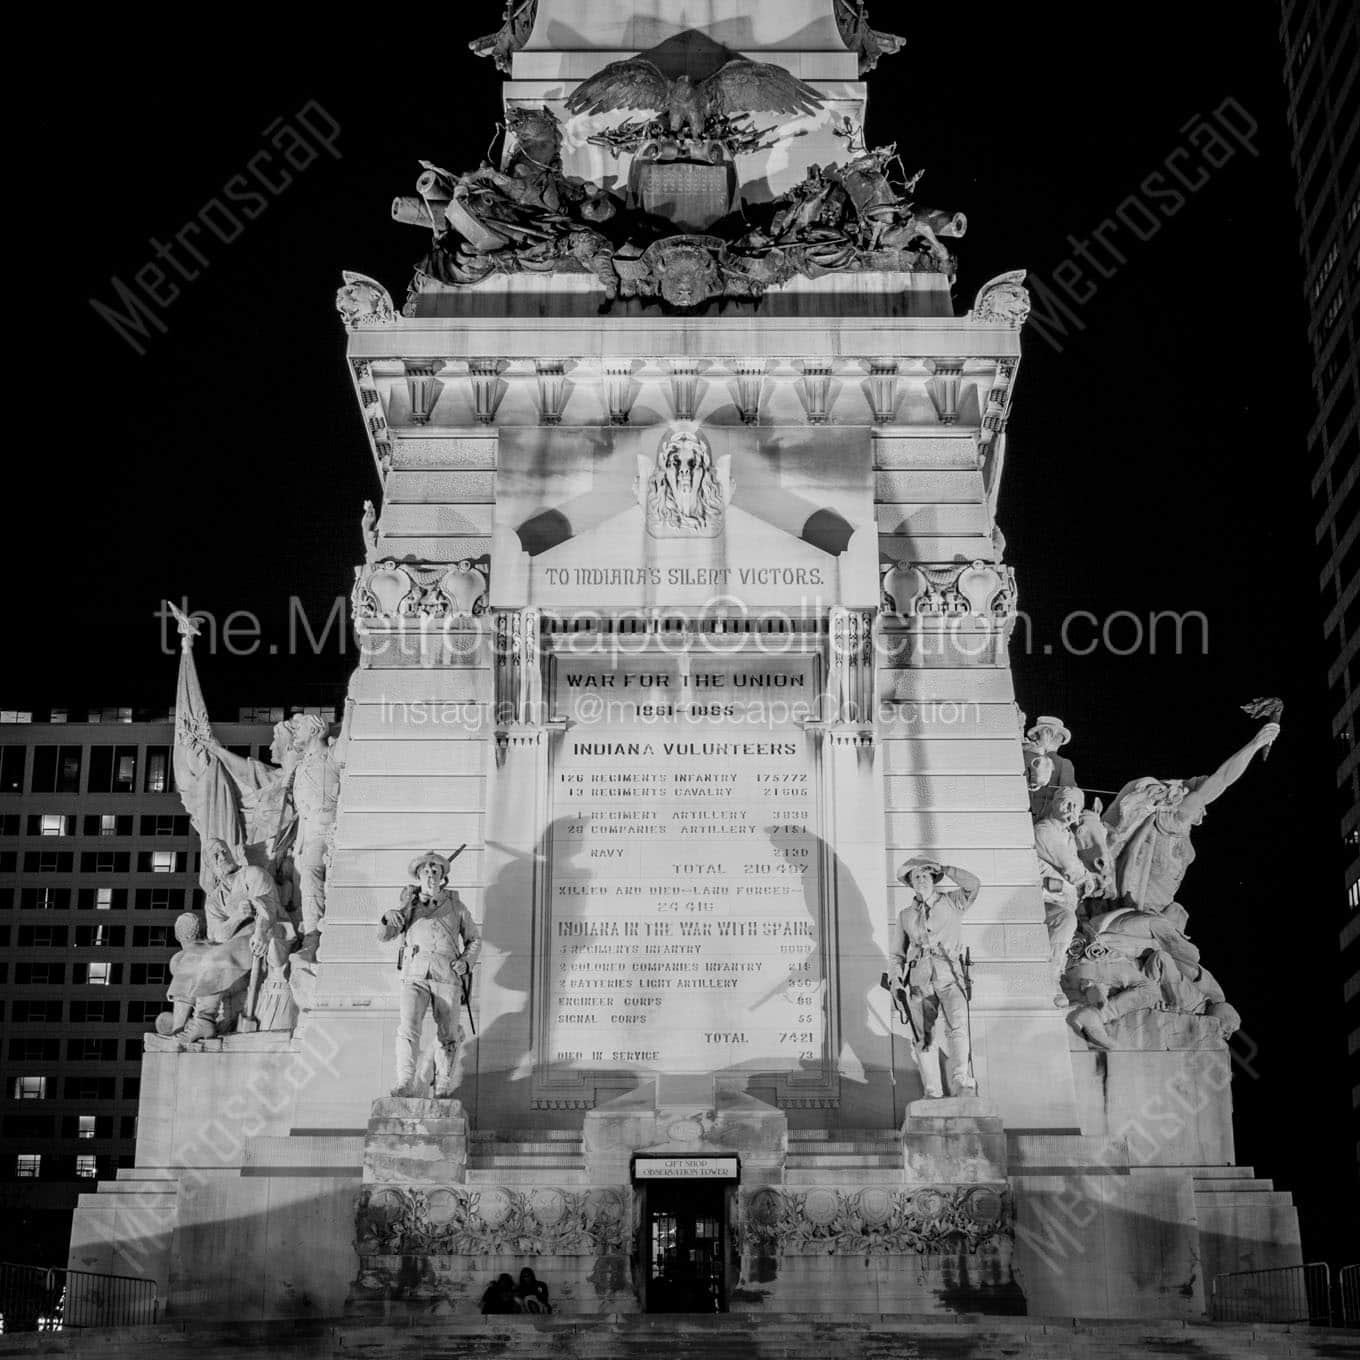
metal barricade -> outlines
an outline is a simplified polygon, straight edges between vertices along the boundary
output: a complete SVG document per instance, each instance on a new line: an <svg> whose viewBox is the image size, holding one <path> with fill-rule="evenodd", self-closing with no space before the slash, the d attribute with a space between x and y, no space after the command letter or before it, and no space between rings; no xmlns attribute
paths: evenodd
<svg viewBox="0 0 1360 1360"><path fill-rule="evenodd" d="M1324 1262L1272 1269L1221 1274L1213 1279L1209 1314L1214 1321L1304 1323L1327 1326L1331 1321L1330 1292L1330 1270Z"/></svg>
<svg viewBox="0 0 1360 1360"><path fill-rule="evenodd" d="M0 1262L0 1332L6 1333L118 1327L155 1323L158 1315L158 1297L155 1281L141 1278Z"/></svg>
<svg viewBox="0 0 1360 1360"><path fill-rule="evenodd" d="M1348 1327L1360 1327L1360 1264L1351 1264L1341 1268L1338 1274L1337 1295L1337 1311L1341 1325Z"/></svg>

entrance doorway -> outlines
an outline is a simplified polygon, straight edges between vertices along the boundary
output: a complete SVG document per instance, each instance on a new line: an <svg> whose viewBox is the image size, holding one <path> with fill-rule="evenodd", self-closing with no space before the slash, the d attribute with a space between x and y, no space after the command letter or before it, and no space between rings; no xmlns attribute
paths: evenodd
<svg viewBox="0 0 1360 1360"><path fill-rule="evenodd" d="M641 1236L643 1303L647 1313L710 1313L726 1311L727 1210L728 1186L712 1180L679 1180L649 1184L642 1191Z"/></svg>

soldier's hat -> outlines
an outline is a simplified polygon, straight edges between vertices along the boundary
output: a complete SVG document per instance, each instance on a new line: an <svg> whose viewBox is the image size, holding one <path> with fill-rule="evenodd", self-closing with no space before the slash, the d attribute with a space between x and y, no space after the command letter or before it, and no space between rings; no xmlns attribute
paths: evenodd
<svg viewBox="0 0 1360 1360"><path fill-rule="evenodd" d="M451 859L432 850L425 852L412 861L408 867L408 874L413 879L417 878L423 866L429 863L438 864L446 880L450 875Z"/></svg>
<svg viewBox="0 0 1360 1360"><path fill-rule="evenodd" d="M1058 739L1059 746L1069 744L1072 739L1071 732L1059 718L1048 715L1040 715L1025 733L1026 740L1033 740L1040 727L1053 729Z"/></svg>
<svg viewBox="0 0 1360 1360"><path fill-rule="evenodd" d="M944 867L936 860L925 856L918 856L905 861L899 868L897 874L898 881L903 884L908 884L912 872L917 869L923 868L930 872L937 883L945 877Z"/></svg>

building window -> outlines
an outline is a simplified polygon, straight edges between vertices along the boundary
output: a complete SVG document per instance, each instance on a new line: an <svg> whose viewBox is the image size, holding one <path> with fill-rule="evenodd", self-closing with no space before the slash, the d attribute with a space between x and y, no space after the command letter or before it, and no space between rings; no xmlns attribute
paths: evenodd
<svg viewBox="0 0 1360 1360"><path fill-rule="evenodd" d="M68 818L62 814L42 814L40 820L40 834L45 837L49 836L60 837L68 834Z"/></svg>
<svg viewBox="0 0 1360 1360"><path fill-rule="evenodd" d="M39 1075L27 1075L16 1077L13 1084L13 1100L41 1100L47 1098L47 1077Z"/></svg>
<svg viewBox="0 0 1360 1360"><path fill-rule="evenodd" d="M33 776L32 791L38 793L63 792L79 792L82 755L82 748L78 746L48 746L34 747Z"/></svg>
<svg viewBox="0 0 1360 1360"><path fill-rule="evenodd" d="M119 1001L82 1001L76 1000L71 1002L71 1010L70 1017L71 1023L106 1023L117 1024L120 1020L121 1007Z"/></svg>
<svg viewBox="0 0 1360 1360"><path fill-rule="evenodd" d="M154 850L151 855L151 868L154 873L171 873L176 871L176 853L171 850Z"/></svg>
<svg viewBox="0 0 1360 1360"><path fill-rule="evenodd" d="M140 1077L128 1077L123 1079L123 1099L138 1099L140 1095Z"/></svg>
<svg viewBox="0 0 1360 1360"><path fill-rule="evenodd" d="M68 929L64 926L36 925L34 926L19 926L17 942L19 947L58 948L65 948L67 944Z"/></svg>
<svg viewBox="0 0 1360 1360"><path fill-rule="evenodd" d="M154 1024L156 1017L166 1009L166 1002L159 1000L134 1000L128 1002L128 1011L127 1020L129 1024Z"/></svg>
<svg viewBox="0 0 1360 1360"><path fill-rule="evenodd" d="M21 892L20 902L22 910L35 910L44 911L65 909L69 904L71 890L56 888L24 888Z"/></svg>
<svg viewBox="0 0 1360 1360"><path fill-rule="evenodd" d="M81 1037L67 1040L67 1060L95 1062L105 1061L114 1062L118 1057L118 1040L87 1037Z"/></svg>
<svg viewBox="0 0 1360 1360"><path fill-rule="evenodd" d="M96 1135L96 1116L91 1114L77 1115L77 1123L76 1138L83 1140L93 1140Z"/></svg>
<svg viewBox="0 0 1360 1360"><path fill-rule="evenodd" d="M99 836L115 836L118 830L117 823L118 820L116 814L102 814L100 817L99 828Z"/></svg>
<svg viewBox="0 0 1360 1360"><path fill-rule="evenodd" d="M95 1100L110 1100L115 1098L115 1083L113 1078L78 1076L66 1078L64 1086L65 1099L82 1101Z"/></svg>
<svg viewBox="0 0 1360 1360"><path fill-rule="evenodd" d="M35 1000L17 999L12 1002L11 1017L15 1023L61 1023L63 1004L61 1000ZM72 1003L73 1007L83 1003Z"/></svg>
<svg viewBox="0 0 1360 1360"><path fill-rule="evenodd" d="M108 986L111 980L112 965L107 961L91 961L83 966L85 970L85 982L89 985ZM82 965L77 965L78 970Z"/></svg>
<svg viewBox="0 0 1360 1360"><path fill-rule="evenodd" d="M76 1157L76 1169L75 1173L78 1178L97 1179L97 1156L81 1154Z"/></svg>
<svg viewBox="0 0 1360 1360"><path fill-rule="evenodd" d="M17 1154L16 1159L16 1168L15 1173L17 1178L39 1178L41 1170L41 1154Z"/></svg>
<svg viewBox="0 0 1360 1360"><path fill-rule="evenodd" d="M166 926L134 927L133 934L133 946L139 948L168 948L172 946L172 932L170 927Z"/></svg>
<svg viewBox="0 0 1360 1360"><path fill-rule="evenodd" d="M136 746L93 746L90 751L89 792L131 793L135 790Z"/></svg>
<svg viewBox="0 0 1360 1360"><path fill-rule="evenodd" d="M144 791L149 792L169 792L172 788L172 772L169 747L147 747Z"/></svg>
<svg viewBox="0 0 1360 1360"><path fill-rule="evenodd" d="M60 985L65 982L65 964L58 962L40 962L18 961L15 965L15 984Z"/></svg>
<svg viewBox="0 0 1360 1360"><path fill-rule="evenodd" d="M140 910L179 910L183 909L184 895L183 890L164 887L137 889L135 899L136 908Z"/></svg>
<svg viewBox="0 0 1360 1360"><path fill-rule="evenodd" d="M28 1036L17 1036L10 1039L8 1053L10 1062L51 1062L58 1061L60 1057L60 1041L56 1039L35 1038Z"/></svg>
<svg viewBox="0 0 1360 1360"><path fill-rule="evenodd" d="M0 793L22 793L26 748L22 746L7 745L0 748Z"/></svg>
<svg viewBox="0 0 1360 1360"><path fill-rule="evenodd" d="M135 986L152 985L162 986L168 984L170 980L168 963L132 963L130 969L130 983Z"/></svg>
<svg viewBox="0 0 1360 1360"><path fill-rule="evenodd" d="M108 910L112 909L113 903L113 894L114 890L108 887L96 889L95 904L97 910Z"/></svg>
<svg viewBox="0 0 1360 1360"><path fill-rule="evenodd" d="M71 851L53 851L26 852L24 856L24 871L31 873L70 873L73 868L73 856Z"/></svg>

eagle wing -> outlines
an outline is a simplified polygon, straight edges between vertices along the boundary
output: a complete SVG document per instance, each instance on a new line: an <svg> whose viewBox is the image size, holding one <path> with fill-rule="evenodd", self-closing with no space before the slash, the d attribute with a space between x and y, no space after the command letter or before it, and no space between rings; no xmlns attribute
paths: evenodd
<svg viewBox="0 0 1360 1360"><path fill-rule="evenodd" d="M822 107L823 100L814 88L777 65L738 58L726 63L700 86L708 113L727 116L756 112L802 114L814 112Z"/></svg>
<svg viewBox="0 0 1360 1360"><path fill-rule="evenodd" d="M611 63L580 84L567 99L566 106L571 114L597 114L623 109L646 109L660 112L666 108L671 82L654 64L644 58L631 58Z"/></svg>

